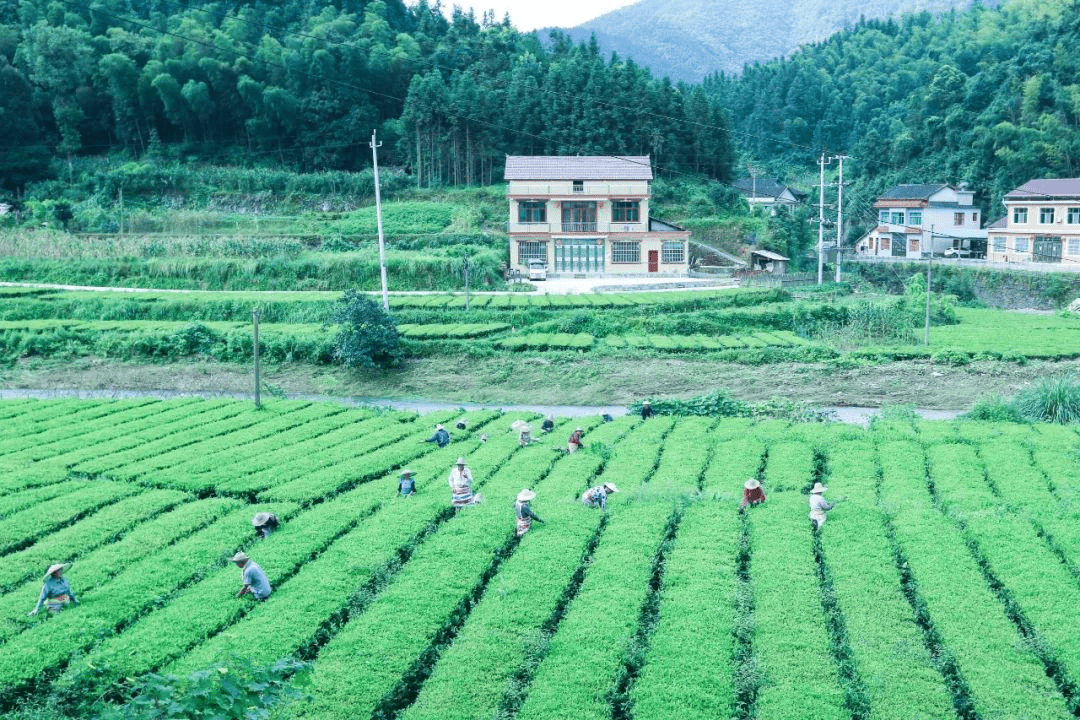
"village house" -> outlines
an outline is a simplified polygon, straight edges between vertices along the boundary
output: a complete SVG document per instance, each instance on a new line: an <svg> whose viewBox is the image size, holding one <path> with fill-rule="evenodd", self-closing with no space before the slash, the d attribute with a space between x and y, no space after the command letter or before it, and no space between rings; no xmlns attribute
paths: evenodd
<svg viewBox="0 0 1080 720"><path fill-rule="evenodd" d="M508 225L511 268L526 274L531 263L542 264L552 274L664 275L669 276L689 275L689 231L649 216L650 183L653 178L649 156L507 156L504 176L508 186L510 219Z"/></svg>
<svg viewBox="0 0 1080 720"><path fill-rule="evenodd" d="M1065 179L1042 179L1032 180L1006 194L1003 199L1006 215L990 226L987 259L1000 262L1030 262L1059 263L1063 261L1080 262L1080 178Z"/></svg>
<svg viewBox="0 0 1080 720"><path fill-rule="evenodd" d="M962 185L955 187L945 184L912 184L897 186L878 197L873 206L878 216L878 224L856 242L856 252L861 255L918 258L931 251L930 240L933 233L932 252L936 255L948 254L981 257L985 250L987 230L981 227L980 211L973 204L974 193Z"/></svg>
<svg viewBox="0 0 1080 720"><path fill-rule="evenodd" d="M744 196L751 210L757 206L773 208L782 207L792 208L807 200L807 194L768 178L740 178L731 185Z"/></svg>

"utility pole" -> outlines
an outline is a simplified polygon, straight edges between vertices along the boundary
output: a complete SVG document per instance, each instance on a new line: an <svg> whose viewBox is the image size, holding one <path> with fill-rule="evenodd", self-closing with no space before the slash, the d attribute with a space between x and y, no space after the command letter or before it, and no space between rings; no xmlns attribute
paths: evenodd
<svg viewBox="0 0 1080 720"><path fill-rule="evenodd" d="M259 325L260 311L257 307L252 309L253 325L253 343L255 406L258 408L261 407L260 390L260 365L259 342Z"/></svg>
<svg viewBox="0 0 1080 720"><path fill-rule="evenodd" d="M827 163L824 152L822 152L819 161L819 217L818 222L819 226L817 250L818 254L817 283L819 286L823 284L823 274L824 258L823 254L824 232L824 168Z"/></svg>
<svg viewBox="0 0 1080 720"><path fill-rule="evenodd" d="M930 246L931 250L928 256L926 279L926 291L927 295L926 300L924 335L924 345L929 346L929 339L931 312L931 298L930 291L931 275L934 241L934 226L931 224L930 239Z"/></svg>
<svg viewBox="0 0 1080 720"><path fill-rule="evenodd" d="M124 208L123 191L122 187L118 189L119 197L119 233L122 238L124 231Z"/></svg>
<svg viewBox="0 0 1080 720"><path fill-rule="evenodd" d="M468 312L470 308L470 297L469 274L469 265L470 265L468 256L466 256L463 261L464 276L466 296L466 311Z"/></svg>
<svg viewBox="0 0 1080 720"><path fill-rule="evenodd" d="M839 283L841 280L841 244L843 237L843 213L842 209L843 185L843 161L850 156L842 155L835 156L839 164L838 182L837 227L836 256L835 282Z"/></svg>
<svg viewBox="0 0 1080 720"><path fill-rule="evenodd" d="M374 181L375 189L377 224L381 279L384 310L389 313L387 277L381 207L380 187L377 158L377 148L381 147L382 143L376 143L376 131L373 130L370 146L373 153Z"/></svg>

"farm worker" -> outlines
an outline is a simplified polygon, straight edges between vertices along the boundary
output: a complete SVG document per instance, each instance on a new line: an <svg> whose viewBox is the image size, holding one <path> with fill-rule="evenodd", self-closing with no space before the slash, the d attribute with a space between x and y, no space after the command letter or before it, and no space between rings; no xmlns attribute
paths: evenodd
<svg viewBox="0 0 1080 720"><path fill-rule="evenodd" d="M482 434L480 437L480 441L485 444L488 440L487 434Z"/></svg>
<svg viewBox="0 0 1080 720"><path fill-rule="evenodd" d="M250 592L257 601L265 601L273 591L267 576L260 566L250 559L244 552L240 551L230 560L242 569L242 577L243 587L236 595L237 599Z"/></svg>
<svg viewBox="0 0 1080 720"><path fill-rule="evenodd" d="M67 579L63 577L64 564L54 564L49 566L43 580L43 587L35 608L27 616L35 616L44 604L51 615L61 611L70 602L78 606L79 603L71 589Z"/></svg>
<svg viewBox="0 0 1080 720"><path fill-rule="evenodd" d="M606 482L603 485L591 488L585 491L581 497L583 504L589 507L594 508L598 507L606 511L606 499L609 494L619 492L617 486L611 482Z"/></svg>
<svg viewBox="0 0 1080 720"><path fill-rule="evenodd" d="M449 444L450 440L449 432L447 432L442 424L437 424L433 435L423 442L435 442L439 448L442 448Z"/></svg>
<svg viewBox="0 0 1080 720"><path fill-rule="evenodd" d="M459 457L454 468L451 470L448 481L452 494L452 506L459 507L475 504L482 501L482 497L473 493L471 486L473 479L471 471L467 466L463 457Z"/></svg>
<svg viewBox="0 0 1080 720"><path fill-rule="evenodd" d="M650 404L649 400L644 400L642 404L641 413L641 418L645 420L651 417L655 414Z"/></svg>
<svg viewBox="0 0 1080 720"><path fill-rule="evenodd" d="M279 520L275 514L266 512L259 512L252 519L252 525L259 531L263 538L269 537L278 527L280 523Z"/></svg>
<svg viewBox="0 0 1080 720"><path fill-rule="evenodd" d="M552 431L554 427L554 419L552 415L548 415L544 420L541 426L541 430L544 434Z"/></svg>
<svg viewBox="0 0 1080 720"><path fill-rule="evenodd" d="M834 505L830 504L824 499L823 494L829 489L817 481L810 491L809 500L809 505L810 509L809 518L814 525L815 529L819 529L825 524L826 518L826 511L833 509Z"/></svg>
<svg viewBox="0 0 1080 720"><path fill-rule="evenodd" d="M523 489L516 497L515 505L516 525L516 536L520 537L529 531L533 520L543 523L545 522L530 509L529 502L536 497L536 493L528 489Z"/></svg>
<svg viewBox="0 0 1080 720"><path fill-rule="evenodd" d="M408 497L416 493L415 484L414 472L408 469L404 469L400 474L399 489L399 494L404 497Z"/></svg>
<svg viewBox="0 0 1080 720"><path fill-rule="evenodd" d="M532 441L531 434L532 429L530 424L524 424L519 429L519 447L527 447Z"/></svg>
<svg viewBox="0 0 1080 720"><path fill-rule="evenodd" d="M455 425L456 429L461 430L465 430L467 426L466 421L462 420L460 420Z"/></svg>
<svg viewBox="0 0 1080 720"><path fill-rule="evenodd" d="M739 507L739 513L742 513L747 505L754 506L764 502L766 499L765 494L758 480L753 477L744 483L744 488L743 497Z"/></svg>
<svg viewBox="0 0 1080 720"><path fill-rule="evenodd" d="M568 440L568 452L571 453L575 452L582 447L582 439L583 431L580 426L575 428L574 432L570 436Z"/></svg>

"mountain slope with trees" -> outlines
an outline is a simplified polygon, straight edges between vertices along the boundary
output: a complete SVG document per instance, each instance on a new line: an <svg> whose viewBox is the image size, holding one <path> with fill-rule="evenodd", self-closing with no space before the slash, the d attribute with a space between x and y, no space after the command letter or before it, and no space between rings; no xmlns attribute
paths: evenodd
<svg viewBox="0 0 1080 720"><path fill-rule="evenodd" d="M569 29L568 34L576 40L586 40L593 34L602 50L633 58L638 64L650 68L655 76L695 83L714 72L739 73L744 66L784 57L808 44L824 40L835 33L864 19L883 19L921 11L936 13L966 9L979 0L812 0L760 0L748 3L729 0L643 0Z"/></svg>
<svg viewBox="0 0 1080 720"><path fill-rule="evenodd" d="M740 147L750 159L777 167L814 167L819 152L848 154L853 158L845 165L846 207L868 209L873 197L896 183L968 182L989 219L1000 215L1000 196L1030 179L1041 177L1077 177L1080 170L1080 1L1014 0L995 10L983 8L936 17L924 12L895 21L867 21L785 59L749 67L741 76L713 75L703 85L729 112Z"/></svg>
<svg viewBox="0 0 1080 720"><path fill-rule="evenodd" d="M376 128L383 143L381 162L411 169L418 185L490 183L497 180L505 154L650 154L659 172L690 172L727 180L733 156L725 118L698 88L680 90L631 62L604 58L595 44L574 44L561 35L548 47L507 24L456 10L449 19L425 0L411 7L398 0L243 1L229 4L196 0L0 0L0 182L11 191L51 173L50 158L72 158L108 154L135 159L167 147L184 160L230 164L270 163L304 171L328 169L355 170L370 165L369 139Z"/></svg>

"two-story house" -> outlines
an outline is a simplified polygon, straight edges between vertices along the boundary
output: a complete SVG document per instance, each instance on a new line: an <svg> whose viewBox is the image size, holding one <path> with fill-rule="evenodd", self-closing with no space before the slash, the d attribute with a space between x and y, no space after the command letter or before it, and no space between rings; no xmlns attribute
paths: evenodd
<svg viewBox="0 0 1080 720"><path fill-rule="evenodd" d="M1073 262L1080 261L1080 178L1065 179L1042 179L1032 180L1006 194L1003 199L1007 215L990 226L987 259L1000 262L1062 262L1063 258Z"/></svg>
<svg viewBox="0 0 1080 720"><path fill-rule="evenodd" d="M863 255L920 258L925 253L941 254L954 249L965 255L981 255L986 244L987 230L982 228L980 213L973 201L974 193L963 186L955 187L945 184L913 184L897 186L878 197L873 206L878 217L878 224L856 242L856 252ZM932 234L934 247L930 247Z"/></svg>
<svg viewBox="0 0 1080 720"><path fill-rule="evenodd" d="M687 275L689 266L688 247L690 232L649 216L650 184L653 177L649 156L506 156L505 176L511 216L508 225L511 268L525 272L530 261L541 261L552 274L606 274L623 275L644 274Z"/></svg>

